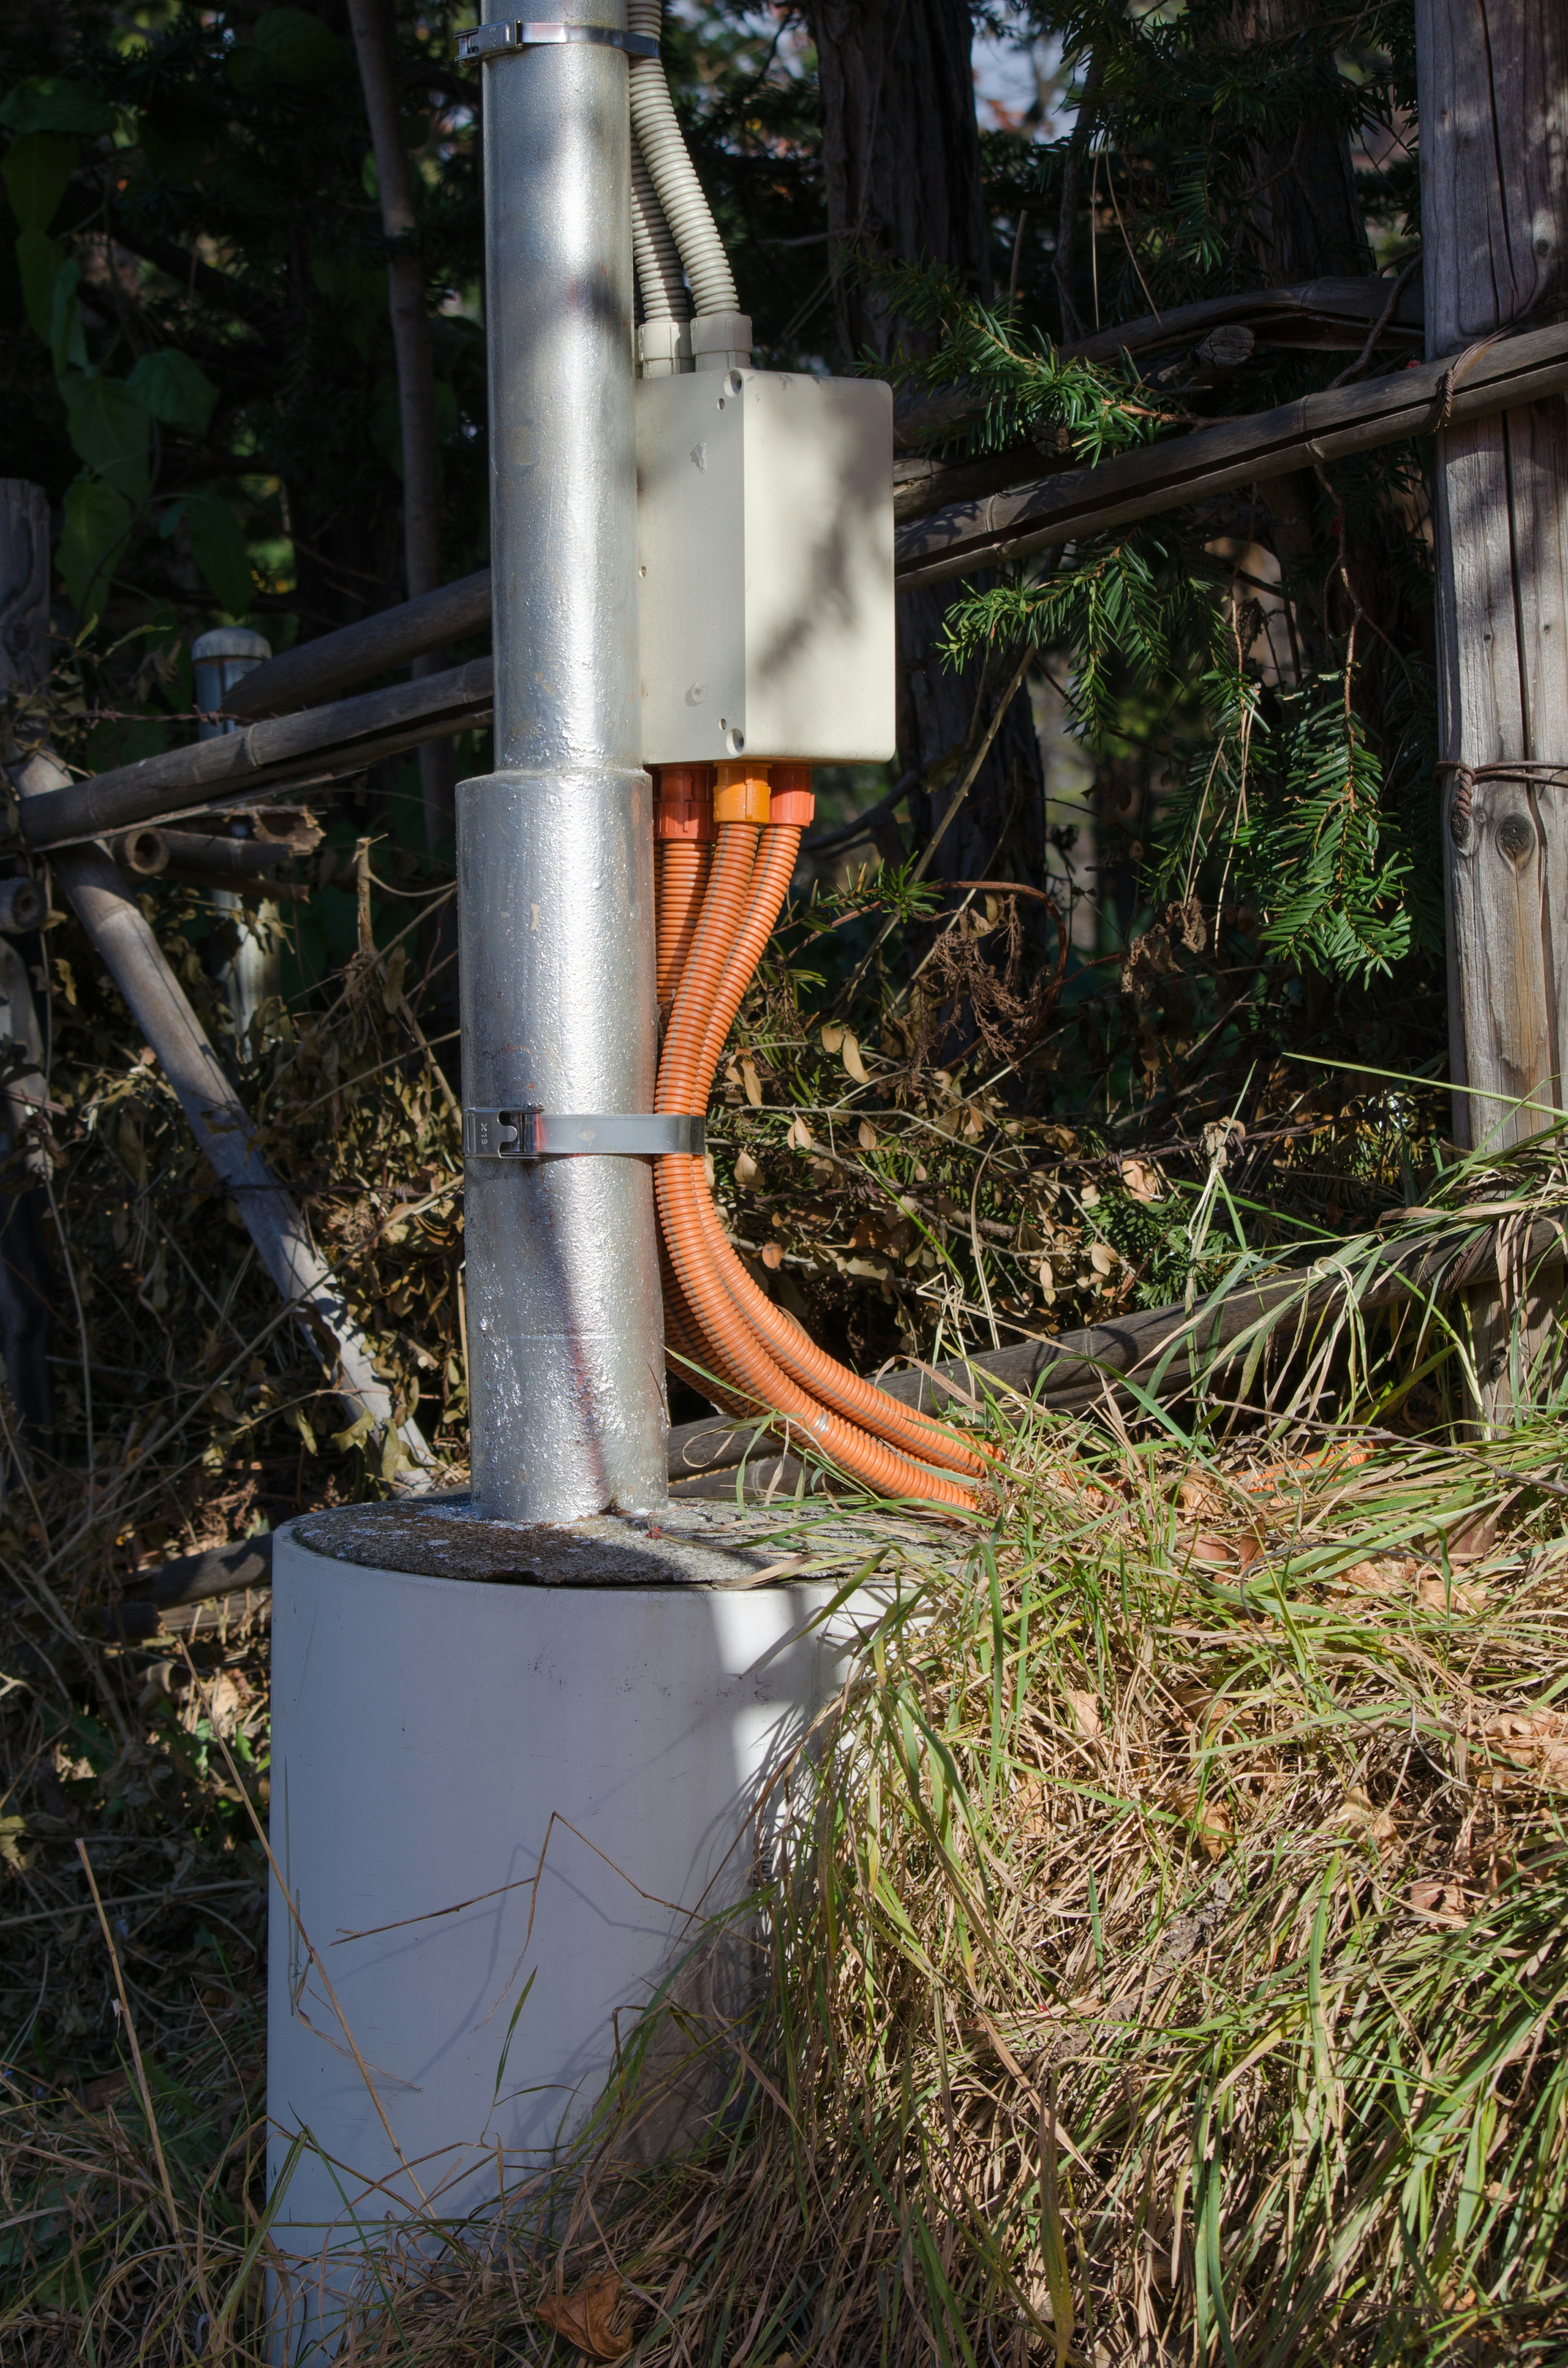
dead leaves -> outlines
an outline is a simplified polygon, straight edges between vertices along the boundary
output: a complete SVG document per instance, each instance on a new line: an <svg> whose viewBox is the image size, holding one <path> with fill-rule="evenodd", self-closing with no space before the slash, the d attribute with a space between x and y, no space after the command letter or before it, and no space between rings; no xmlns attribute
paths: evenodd
<svg viewBox="0 0 1568 2368"><path fill-rule="evenodd" d="M1422 1919L1449 1929L1460 1929L1469 1921L1461 1885L1450 1879L1427 1878L1413 1883L1406 1891L1406 1903L1411 1912Z"/></svg>
<svg viewBox="0 0 1568 2368"><path fill-rule="evenodd" d="M1083 1740L1091 1741L1097 1737L1103 1729L1099 1699L1094 1692L1067 1687L1063 1691L1075 1730Z"/></svg>
<svg viewBox="0 0 1568 2368"><path fill-rule="evenodd" d="M1476 1615L1484 1605L1487 1591L1483 1584L1473 1580L1462 1585L1446 1580L1437 1565L1407 1555L1382 1555L1360 1560L1326 1581L1331 1588L1372 1596L1415 1601L1428 1610L1465 1617Z"/></svg>
<svg viewBox="0 0 1568 2368"><path fill-rule="evenodd" d="M536 2306L536 2315L544 2324L593 2360L609 2362L623 2359L631 2348L635 2298L613 2269L574 2288L571 2293L548 2296Z"/></svg>
<svg viewBox="0 0 1568 2368"><path fill-rule="evenodd" d="M1143 1204L1153 1203L1164 1197L1164 1182L1157 1169L1150 1162L1128 1156L1120 1161L1119 1171L1121 1183L1131 1198Z"/></svg>
<svg viewBox="0 0 1568 2368"><path fill-rule="evenodd" d="M1516 1769L1531 1772L1554 1784L1568 1784L1568 1716L1547 1706L1497 1713L1484 1724L1482 1736L1496 1756Z"/></svg>
<svg viewBox="0 0 1568 2368"><path fill-rule="evenodd" d="M837 1054L849 1076L858 1085L868 1085L869 1081L858 1042L852 1032L841 1027L829 1024L821 1029L821 1041L825 1053Z"/></svg>
<svg viewBox="0 0 1568 2368"><path fill-rule="evenodd" d="M1200 1794L1198 1786L1183 1786L1174 1794L1173 1803L1176 1814L1191 1826L1198 1840L1210 1859L1218 1860L1226 1854L1235 1838L1234 1820L1230 1807L1224 1801Z"/></svg>

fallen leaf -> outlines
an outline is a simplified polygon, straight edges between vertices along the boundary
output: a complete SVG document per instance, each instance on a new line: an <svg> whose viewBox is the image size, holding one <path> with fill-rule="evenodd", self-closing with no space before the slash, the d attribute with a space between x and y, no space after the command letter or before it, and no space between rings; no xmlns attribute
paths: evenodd
<svg viewBox="0 0 1568 2368"><path fill-rule="evenodd" d="M1503 1757L1516 1766L1528 1768L1555 1782L1568 1782L1568 1718L1550 1708L1539 1708L1500 1713L1487 1722L1482 1732L1486 1739L1499 1748Z"/></svg>
<svg viewBox="0 0 1568 2368"><path fill-rule="evenodd" d="M1260 1548L1256 1537L1246 1532L1235 1537L1226 1537L1207 1530L1193 1530L1177 1535L1177 1549L1191 1562L1203 1566L1241 1572L1249 1568L1259 1559Z"/></svg>
<svg viewBox="0 0 1568 2368"><path fill-rule="evenodd" d="M1462 1928L1469 1920L1463 1907L1463 1894L1458 1883L1435 1879L1426 1879L1411 1884L1406 1894L1407 1904L1413 1913L1450 1929Z"/></svg>
<svg viewBox="0 0 1568 2368"><path fill-rule="evenodd" d="M821 1030L821 1041L824 1050L830 1054L838 1053L844 1042L846 1031L840 1027L825 1024Z"/></svg>
<svg viewBox="0 0 1568 2368"><path fill-rule="evenodd" d="M90 2112L101 2112L130 2089L129 2076L121 2067L84 2082L80 2097L83 2109Z"/></svg>
<svg viewBox="0 0 1568 2368"><path fill-rule="evenodd" d="M1480 1611L1485 1602L1486 1591L1485 1586L1473 1581L1464 1585L1446 1583L1440 1577L1418 1580L1416 1595L1421 1603L1440 1611L1451 1611L1462 1616L1471 1616Z"/></svg>
<svg viewBox="0 0 1568 2368"><path fill-rule="evenodd" d="M783 1252L778 1242L770 1241L764 1245L760 1254L763 1265L770 1271L776 1270L782 1265Z"/></svg>
<svg viewBox="0 0 1568 2368"><path fill-rule="evenodd" d="M1117 1252L1104 1242L1096 1242L1090 1249L1090 1263L1096 1273L1103 1276L1108 1275L1113 1270L1117 1261Z"/></svg>
<svg viewBox="0 0 1568 2368"><path fill-rule="evenodd" d="M1092 1209L1098 1205L1101 1197L1097 1188L1091 1184L1085 1187L1079 1196L1081 1206L1085 1209Z"/></svg>
<svg viewBox="0 0 1568 2368"><path fill-rule="evenodd" d="M20 1816L10 1816L0 1819L0 1862L18 1873L22 1872L25 1864L19 1846L27 1832L26 1820Z"/></svg>
<svg viewBox="0 0 1568 2368"><path fill-rule="evenodd" d="M1386 1556L1359 1561L1335 1576L1329 1584L1368 1593L1387 1594L1401 1591L1407 1581L1408 1565Z"/></svg>
<svg viewBox="0 0 1568 2368"><path fill-rule="evenodd" d="M1202 1516L1215 1517L1224 1513L1226 1501L1223 1491L1209 1480L1189 1475L1178 1485L1176 1501L1180 1509Z"/></svg>
<svg viewBox="0 0 1568 2368"><path fill-rule="evenodd" d="M748 1103L752 1108L761 1108L763 1099L761 1085L756 1067L749 1054L743 1054L740 1063L741 1078Z"/></svg>
<svg viewBox="0 0 1568 2368"><path fill-rule="evenodd" d="M1226 1803L1210 1798L1199 1799L1196 1788L1187 1787L1176 1793L1175 1804L1179 1814L1191 1823L1207 1855L1213 1859L1221 1857L1233 1839L1234 1829L1232 1814Z"/></svg>
<svg viewBox="0 0 1568 2368"><path fill-rule="evenodd" d="M858 1143L860 1149L869 1152L878 1147L880 1137L875 1128L867 1121L861 1121L858 1130Z"/></svg>
<svg viewBox="0 0 1568 2368"><path fill-rule="evenodd" d="M1127 1158L1120 1163L1120 1174L1122 1184L1131 1196L1145 1204L1162 1198L1163 1184L1157 1171L1146 1162L1134 1158Z"/></svg>
<svg viewBox="0 0 1568 2368"><path fill-rule="evenodd" d="M808 1152L813 1148L813 1138L804 1120L798 1116L791 1122L786 1140L790 1147Z"/></svg>
<svg viewBox="0 0 1568 2368"><path fill-rule="evenodd" d="M740 1188L746 1189L754 1182L758 1172L756 1163L748 1152L743 1149L737 1155L734 1166L734 1180Z"/></svg>
<svg viewBox="0 0 1568 2368"><path fill-rule="evenodd" d="M1397 1826L1389 1809L1377 1807L1363 1788L1354 1786L1347 1789L1334 1822L1358 1830L1381 1848L1397 1838Z"/></svg>
<svg viewBox="0 0 1568 2368"><path fill-rule="evenodd" d="M869 1082L857 1039L846 1030L843 1035L840 1054L845 1069L855 1082L864 1085Z"/></svg>
<svg viewBox="0 0 1568 2368"><path fill-rule="evenodd" d="M632 2344L631 2322L634 2300L617 2273L610 2271L567 2294L548 2297L537 2305L537 2316L548 2326L591 2358L602 2362L616 2362L629 2353Z"/></svg>
<svg viewBox="0 0 1568 2368"><path fill-rule="evenodd" d="M1074 1725L1081 1737L1091 1741L1102 1732L1102 1722L1098 1699L1091 1691L1070 1689L1063 1690Z"/></svg>

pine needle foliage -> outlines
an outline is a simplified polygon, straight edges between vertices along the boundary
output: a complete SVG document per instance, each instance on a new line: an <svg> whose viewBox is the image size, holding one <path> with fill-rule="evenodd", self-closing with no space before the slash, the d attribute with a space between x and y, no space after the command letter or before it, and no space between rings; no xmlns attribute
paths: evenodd
<svg viewBox="0 0 1568 2368"><path fill-rule="evenodd" d="M954 271L941 268L884 262L871 265L868 275L889 303L918 336L933 342L929 355L908 354L894 368L895 383L909 389L970 384L981 400L977 416L965 422L955 440L961 448L977 452L996 450L1028 438L1051 456L1069 454L1088 465L1152 439L1157 427L1182 416L1143 398L1135 378L1062 355L1043 330L1026 330L1002 308L978 302ZM952 431L938 431L938 440L949 440Z"/></svg>

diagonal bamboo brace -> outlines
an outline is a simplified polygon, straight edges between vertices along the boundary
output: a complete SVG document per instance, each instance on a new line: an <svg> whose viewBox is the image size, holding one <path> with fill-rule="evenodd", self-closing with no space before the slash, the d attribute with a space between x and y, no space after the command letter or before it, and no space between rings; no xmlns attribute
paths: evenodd
<svg viewBox="0 0 1568 2368"><path fill-rule="evenodd" d="M56 875L180 1101L197 1144L233 1198L264 1264L286 1302L295 1308L318 1350L324 1328L333 1343L333 1387L353 1421L367 1415L384 1443L393 1412L391 1392L374 1372L369 1347L350 1315L341 1286L311 1242L301 1212L260 1152L253 1122L121 873L101 847L87 845L58 852L51 858ZM418 1490L429 1486L430 1450L416 1423L407 1418L395 1429L405 1458L399 1484ZM40 753L10 773L23 799L65 786L70 777L51 758Z"/></svg>

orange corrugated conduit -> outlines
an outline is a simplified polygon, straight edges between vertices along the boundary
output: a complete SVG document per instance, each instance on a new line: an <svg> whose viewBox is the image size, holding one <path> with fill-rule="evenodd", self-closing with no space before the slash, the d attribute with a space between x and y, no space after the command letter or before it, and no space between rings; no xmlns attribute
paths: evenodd
<svg viewBox="0 0 1568 2368"><path fill-rule="evenodd" d="M813 1440L823 1453L878 1492L971 1508L975 1496L950 1474L983 1474L984 1461L969 1444L929 1417L903 1406L829 1357L752 1281L724 1236L700 1158L669 1154L655 1163L671 1344L716 1380L732 1407L770 1410ZM660 1001L670 1006L655 1106L662 1110L705 1112L722 1045L783 905L812 803L809 766L753 767L738 763L719 768L713 807L717 843L699 915L690 918L690 872L660 863ZM671 834L665 848L702 842ZM665 916L665 893L683 904Z"/></svg>
<svg viewBox="0 0 1568 2368"><path fill-rule="evenodd" d="M689 952L706 890L716 829L713 814L712 767L701 765L655 768L654 779L655 893L657 1000L662 1012L668 1009Z"/></svg>

